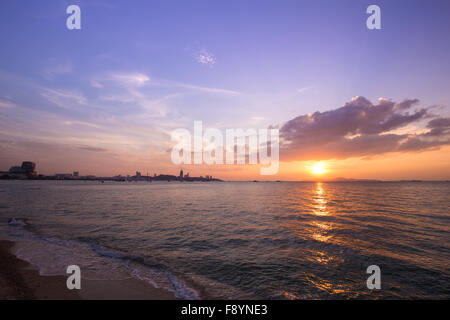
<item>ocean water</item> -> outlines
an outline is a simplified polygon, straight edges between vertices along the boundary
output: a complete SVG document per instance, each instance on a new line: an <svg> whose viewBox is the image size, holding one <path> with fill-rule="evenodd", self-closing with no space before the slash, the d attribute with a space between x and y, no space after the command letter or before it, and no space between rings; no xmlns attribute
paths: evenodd
<svg viewBox="0 0 450 320"><path fill-rule="evenodd" d="M68 265L75 264L81 267L82 279L119 279L136 278L175 292L179 298L190 299L450 299L450 182L352 182L338 183L264 182L213 182L209 183L151 182L133 182L33 181L0 181L0 229L18 243L17 255L39 267L40 273L45 275L64 274ZM381 270L381 290L368 290L366 268L377 264ZM7 220L14 217L25 224L8 225Z"/></svg>

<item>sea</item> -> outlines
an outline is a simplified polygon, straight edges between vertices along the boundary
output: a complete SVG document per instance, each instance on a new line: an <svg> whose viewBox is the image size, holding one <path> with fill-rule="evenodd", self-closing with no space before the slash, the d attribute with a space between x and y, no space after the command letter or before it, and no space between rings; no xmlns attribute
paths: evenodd
<svg viewBox="0 0 450 320"><path fill-rule="evenodd" d="M0 182L0 233L18 244L14 254L39 268L40 275L66 275L67 265L79 265L83 279L100 280L137 279L168 290L181 299L450 299L450 183L446 182L143 182L55 181L13 180ZM374 265L380 268L381 289L368 289L368 267Z"/></svg>

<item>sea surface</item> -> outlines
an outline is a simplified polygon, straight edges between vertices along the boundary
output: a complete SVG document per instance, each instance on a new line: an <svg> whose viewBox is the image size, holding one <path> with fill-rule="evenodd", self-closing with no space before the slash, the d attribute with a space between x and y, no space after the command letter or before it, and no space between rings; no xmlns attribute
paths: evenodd
<svg viewBox="0 0 450 320"><path fill-rule="evenodd" d="M341 183L285 182L114 182L52 181L0 181L0 232L18 242L16 255L39 267L42 275L65 274L67 266L73 264L80 266L83 279L120 279L135 278L172 291L180 298L191 299L450 299L450 182L345 182ZM378 265L381 271L381 290L368 290L366 283L369 274L365 272L369 265ZM17 223L7 224L10 217L16 218Z"/></svg>

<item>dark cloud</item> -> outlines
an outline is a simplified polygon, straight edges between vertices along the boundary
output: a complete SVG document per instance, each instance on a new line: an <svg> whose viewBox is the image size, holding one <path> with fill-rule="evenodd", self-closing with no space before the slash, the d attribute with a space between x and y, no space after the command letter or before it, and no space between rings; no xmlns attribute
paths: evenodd
<svg viewBox="0 0 450 320"><path fill-rule="evenodd" d="M428 123L427 128L432 129L426 134L429 136L439 136L446 135L450 134L450 118L437 118L432 120Z"/></svg>
<svg viewBox="0 0 450 320"><path fill-rule="evenodd" d="M77 146L77 148L82 150L94 152L108 152L109 150L107 149L95 147L84 145L80 145L82 146Z"/></svg>
<svg viewBox="0 0 450 320"><path fill-rule="evenodd" d="M398 103L386 99L380 98L378 104L374 104L364 97L356 97L342 107L329 111L299 116L285 123L280 130L280 135L282 143L280 150L280 159L285 161L296 160L312 160L341 159L353 157L363 157L392 152L420 151L450 144L450 118L433 118L426 108L411 110L420 102L416 99L408 99ZM432 118L426 126L427 132L419 134L398 134L392 132L394 130L403 128L415 122Z"/></svg>

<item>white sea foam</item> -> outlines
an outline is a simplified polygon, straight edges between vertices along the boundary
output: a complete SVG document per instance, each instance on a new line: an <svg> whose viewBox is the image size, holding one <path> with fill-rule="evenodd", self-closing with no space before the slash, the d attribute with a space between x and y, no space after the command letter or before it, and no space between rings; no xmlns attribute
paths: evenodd
<svg viewBox="0 0 450 320"><path fill-rule="evenodd" d="M88 280L122 280L134 278L148 283L157 288L162 288L174 293L176 297L183 299L200 299L199 295L195 290L190 288L167 269L152 266L143 259L108 250L97 245L70 240L65 240L54 237L43 237L35 234L24 228L25 224L10 224L8 228L2 227L7 233L9 239L16 242L13 252L18 258L28 262L39 269L39 274L45 276L66 275L67 265L78 265L82 271L82 278Z"/></svg>

